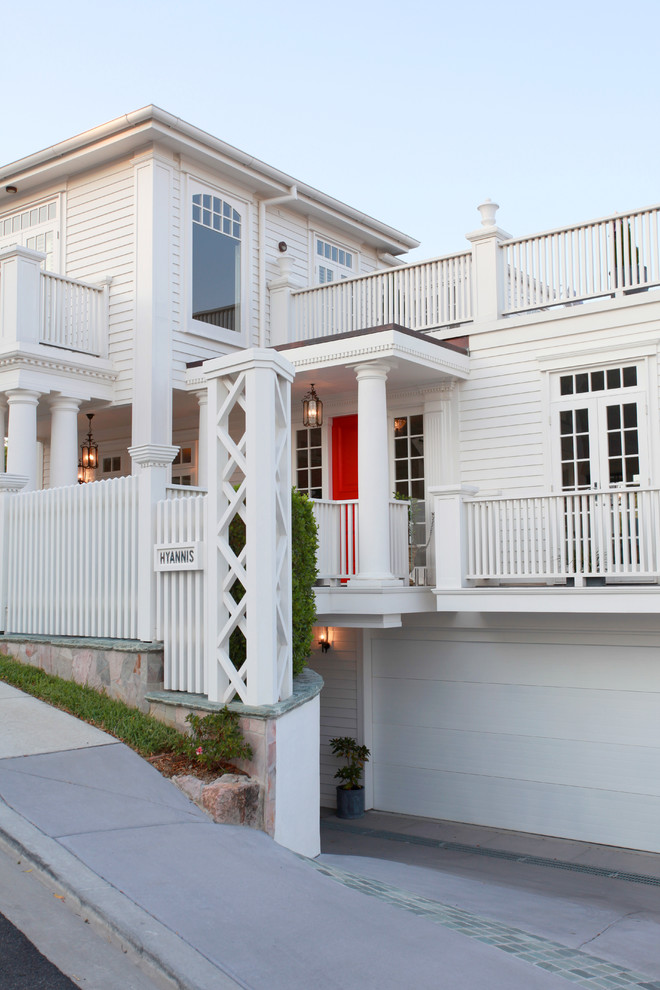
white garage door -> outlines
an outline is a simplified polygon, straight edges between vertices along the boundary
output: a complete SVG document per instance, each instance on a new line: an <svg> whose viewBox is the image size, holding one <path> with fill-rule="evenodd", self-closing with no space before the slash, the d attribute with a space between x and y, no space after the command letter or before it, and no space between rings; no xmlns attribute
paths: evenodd
<svg viewBox="0 0 660 990"><path fill-rule="evenodd" d="M406 638L402 633L372 640L374 806L378 809L644 849L660 851L660 651L654 646L563 644L511 642L478 642L465 631L457 638Z"/></svg>

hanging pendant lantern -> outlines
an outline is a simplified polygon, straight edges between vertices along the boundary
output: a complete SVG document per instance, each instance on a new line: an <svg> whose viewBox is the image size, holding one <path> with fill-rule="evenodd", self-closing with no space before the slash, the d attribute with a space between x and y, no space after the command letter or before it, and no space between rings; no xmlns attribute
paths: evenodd
<svg viewBox="0 0 660 990"><path fill-rule="evenodd" d="M322 426L323 418L323 404L316 394L313 382L310 389L303 398L303 425L307 427L318 427Z"/></svg>
<svg viewBox="0 0 660 990"><path fill-rule="evenodd" d="M89 431L85 440L81 446L81 455L79 463L78 480L81 484L92 480L87 473L94 471L98 465L98 443L93 439L91 422L95 415L88 413L87 416L89 423Z"/></svg>

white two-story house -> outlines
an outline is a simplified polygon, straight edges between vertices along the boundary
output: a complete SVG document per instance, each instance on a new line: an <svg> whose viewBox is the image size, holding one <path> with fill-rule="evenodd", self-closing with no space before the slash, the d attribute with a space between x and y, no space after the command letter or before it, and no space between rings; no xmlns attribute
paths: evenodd
<svg viewBox="0 0 660 990"><path fill-rule="evenodd" d="M293 483L312 497L319 526L318 636L310 665L321 674L321 803L332 806L335 768L326 743L332 735L355 734L373 750L367 777L367 803L374 808L660 851L660 444L657 355L660 338L660 244L657 207L517 239L496 226L496 205L487 201L463 251L407 266L404 254L418 242L151 106L0 169L0 409L8 442L3 517L5 636L109 637L165 641L165 689L229 699L236 687L211 688L204 652L205 571L190 579L180 613L158 585L159 606L149 615L132 607L138 572L131 533L117 541L110 516L82 516L82 492L117 492L117 519L132 513L128 476L161 457L169 473L162 499L201 507L209 479L208 360L268 349L292 377L287 427ZM74 607L69 599L84 593L60 563L65 537L57 522L66 513L88 526L69 540L82 555L113 543L114 557L100 559L89 587L109 605ZM313 390L323 404L322 421L303 424L303 399ZM89 430L99 449L96 469L78 462ZM227 433L241 434L240 414L233 410ZM125 488L93 483L124 477ZM190 519L177 539L193 539Z"/></svg>

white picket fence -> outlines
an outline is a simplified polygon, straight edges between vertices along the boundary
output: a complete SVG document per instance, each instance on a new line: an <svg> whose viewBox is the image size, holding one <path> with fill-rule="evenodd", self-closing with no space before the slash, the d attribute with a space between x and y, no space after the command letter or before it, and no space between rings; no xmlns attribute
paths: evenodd
<svg viewBox="0 0 660 990"><path fill-rule="evenodd" d="M415 330L424 330L472 320L472 255L470 251L396 268L376 271L368 274L292 292L293 318L293 341L305 340L393 323Z"/></svg>
<svg viewBox="0 0 660 990"><path fill-rule="evenodd" d="M204 569L159 572L157 576L157 634L164 644L165 665L164 684L165 689L205 694L204 657ZM207 497L202 491L172 485L167 491L167 498L156 505L156 545L203 542L205 535L205 517Z"/></svg>
<svg viewBox="0 0 660 990"><path fill-rule="evenodd" d="M467 580L522 581L572 578L579 585L585 577L657 579L660 575L660 489L615 489L605 491L513 498L474 499L466 502L468 560L466 576Z"/></svg>
<svg viewBox="0 0 660 990"><path fill-rule="evenodd" d="M2 499L2 596L5 609L4 632L16 633L137 639L137 555L138 487L136 477L127 477L85 485L6 495Z"/></svg>
<svg viewBox="0 0 660 990"><path fill-rule="evenodd" d="M41 272L42 301L42 315L40 339L43 343L93 355L101 355L107 339L107 294L104 289L75 279L48 272Z"/></svg>
<svg viewBox="0 0 660 990"><path fill-rule="evenodd" d="M660 284L660 207L656 206L631 213L613 215L596 221L502 242L509 289L504 312L512 313L558 305L564 305L607 295L616 295Z"/></svg>

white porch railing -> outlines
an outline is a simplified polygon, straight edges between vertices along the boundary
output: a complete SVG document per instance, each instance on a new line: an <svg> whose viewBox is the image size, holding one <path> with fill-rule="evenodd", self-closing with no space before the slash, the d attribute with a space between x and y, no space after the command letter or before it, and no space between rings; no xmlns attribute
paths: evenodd
<svg viewBox="0 0 660 990"><path fill-rule="evenodd" d="M369 274L292 292L293 324L293 341L306 340L393 323L415 330L424 330L472 320L472 255L470 251L397 268L376 271Z"/></svg>
<svg viewBox="0 0 660 990"><path fill-rule="evenodd" d="M660 284L660 207L656 206L631 213L615 215L596 221L503 242L502 249L505 253L505 269L508 279L508 292L503 311L510 314L535 309L578 302L602 296L621 294Z"/></svg>
<svg viewBox="0 0 660 990"><path fill-rule="evenodd" d="M355 500L336 501L324 500L312 500L313 511L317 523L319 545L317 557L318 579L324 581L345 581L359 574L359 502ZM408 502L391 500L389 515L390 555L390 566L393 576L409 580L408 525Z"/></svg>
<svg viewBox="0 0 660 990"><path fill-rule="evenodd" d="M204 570L161 571L157 576L157 636L164 642L165 661L164 684L165 689L205 694L204 659ZM205 516L207 495L183 486L172 486L167 488L166 499L156 503L156 545L204 542L205 536Z"/></svg>
<svg viewBox="0 0 660 990"><path fill-rule="evenodd" d="M507 582L544 581L571 579L578 585L586 578L634 578L657 579L660 575L660 491L656 489L617 489L603 491L514 498L471 499L465 502L467 550L466 579L470 581L490 580Z"/></svg>
<svg viewBox="0 0 660 990"><path fill-rule="evenodd" d="M126 477L84 485L24 493L4 495L2 517L4 587L6 591L4 630L9 633L22 633L136 639L137 635L137 568L138 478Z"/></svg>
<svg viewBox="0 0 660 990"><path fill-rule="evenodd" d="M93 285L74 279L48 272L41 272L42 308L40 342L71 350L98 356L104 352L107 335L107 292L105 288Z"/></svg>

